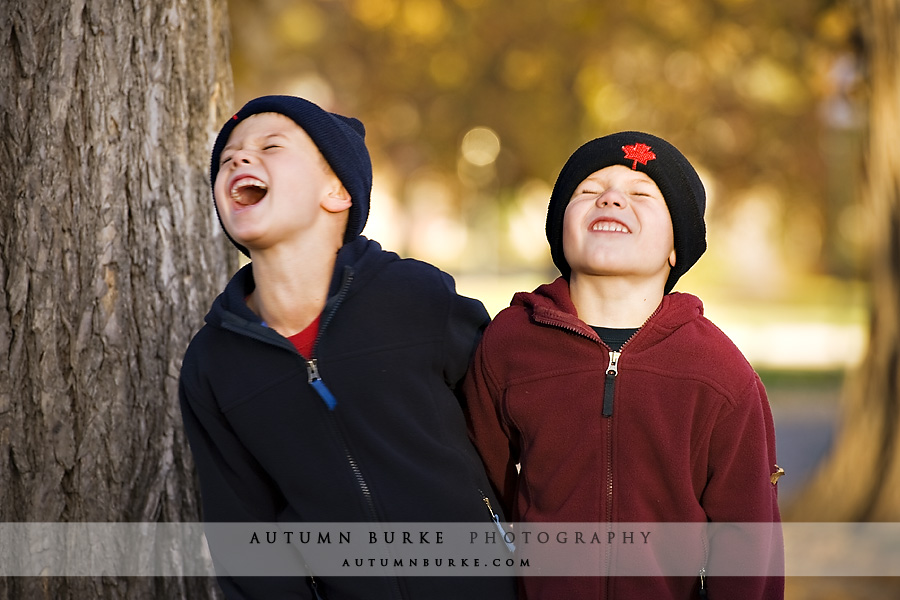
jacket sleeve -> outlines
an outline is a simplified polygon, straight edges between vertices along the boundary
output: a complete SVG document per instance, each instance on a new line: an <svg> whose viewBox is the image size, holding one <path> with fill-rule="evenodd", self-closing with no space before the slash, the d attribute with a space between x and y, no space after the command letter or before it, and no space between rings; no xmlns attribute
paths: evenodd
<svg viewBox="0 0 900 600"><path fill-rule="evenodd" d="M237 437L218 407L212 392L203 382L197 368L186 359L179 383L179 397L185 433L189 441L200 482L204 523L276 523L280 499L274 484ZM228 600L249 600L258 598L299 599L313 598L306 575L305 565L299 556L285 556L292 570L296 564L298 577L276 577L232 576L235 567L245 567L241 552L233 540L226 541L227 535L217 536L215 527L207 525L207 537L219 584Z"/></svg>
<svg viewBox="0 0 900 600"><path fill-rule="evenodd" d="M505 514L510 520L518 517L513 513L518 475L517 465L519 453L516 434L510 430L502 414L502 393L492 377L488 365L489 356L488 339L483 339L476 351L472 364L463 385L463 394L465 398L465 413L470 436L483 461L487 475L501 503Z"/></svg>
<svg viewBox="0 0 900 600"><path fill-rule="evenodd" d="M771 476L776 472L775 435L773 419L765 390L758 376L754 375L754 379L737 399L732 408L716 420L711 436L709 452L708 482L701 501L711 523L708 569L709 594L711 598L756 599L782 599L784 592L784 554L776 487ZM742 570L755 576L738 576ZM717 572L732 576L716 576Z"/></svg>
<svg viewBox="0 0 900 600"><path fill-rule="evenodd" d="M459 295L455 289L455 284L451 276L442 272L443 282L450 294L449 310L444 330L443 368L445 381L452 390L457 391L467 370L476 347L490 318L482 303L478 300Z"/></svg>

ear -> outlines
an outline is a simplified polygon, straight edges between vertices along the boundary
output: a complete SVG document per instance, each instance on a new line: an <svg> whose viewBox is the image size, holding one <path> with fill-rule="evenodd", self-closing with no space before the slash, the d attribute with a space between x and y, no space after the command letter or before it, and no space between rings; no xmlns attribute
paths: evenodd
<svg viewBox="0 0 900 600"><path fill-rule="evenodd" d="M348 210L352 204L352 198L343 185L338 179L322 201L322 207L327 211L333 213L339 213Z"/></svg>
<svg viewBox="0 0 900 600"><path fill-rule="evenodd" d="M673 249L669 256L668 261L670 267L674 268L676 264L676 253L674 249Z"/></svg>

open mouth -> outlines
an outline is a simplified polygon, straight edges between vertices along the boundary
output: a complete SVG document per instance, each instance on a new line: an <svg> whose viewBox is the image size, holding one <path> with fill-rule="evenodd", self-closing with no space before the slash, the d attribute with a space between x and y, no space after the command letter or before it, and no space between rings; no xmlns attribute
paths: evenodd
<svg viewBox="0 0 900 600"><path fill-rule="evenodd" d="M591 224L590 230L593 231L611 232L620 233L631 233L630 229L620 222L608 220L598 220Z"/></svg>
<svg viewBox="0 0 900 600"><path fill-rule="evenodd" d="M257 204L266 196L268 189L266 184L260 180L252 177L243 177L233 183L230 192L232 199L238 204L242 206L251 206Z"/></svg>

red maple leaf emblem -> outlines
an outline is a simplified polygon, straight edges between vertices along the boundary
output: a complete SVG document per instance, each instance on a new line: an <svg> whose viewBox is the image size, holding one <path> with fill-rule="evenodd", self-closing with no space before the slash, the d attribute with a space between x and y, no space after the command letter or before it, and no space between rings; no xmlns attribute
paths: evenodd
<svg viewBox="0 0 900 600"><path fill-rule="evenodd" d="M651 147L642 143L638 143L628 146L623 146L622 148L625 153L625 158L633 160L632 170L636 170L636 166L639 161L642 165L646 165L648 161L656 159L656 155L651 151Z"/></svg>

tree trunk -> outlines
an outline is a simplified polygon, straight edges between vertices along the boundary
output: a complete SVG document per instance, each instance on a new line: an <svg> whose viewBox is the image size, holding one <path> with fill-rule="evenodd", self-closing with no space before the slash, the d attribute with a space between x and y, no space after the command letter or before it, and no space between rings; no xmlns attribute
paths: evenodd
<svg viewBox="0 0 900 600"><path fill-rule="evenodd" d="M211 204L207 174L211 135L233 107L225 0L190 2L186 0L74 0L65 2L0 0L0 385L0 522L197 522L199 505L190 456L183 436L177 399L177 382L182 354L209 304L238 261L221 234ZM213 595L210 579L17 578L0 578L0 598L201 598Z"/></svg>
<svg viewBox="0 0 900 600"><path fill-rule="evenodd" d="M845 392L841 431L831 455L810 485L787 512L790 519L810 521L900 521L900 148L895 137L900 129L900 0L864 0L860 2L864 37L867 49L868 77L870 86L868 147L864 157L865 181L862 187L862 195L870 217L873 261L871 269L872 311L869 348L860 369L851 376Z"/></svg>

